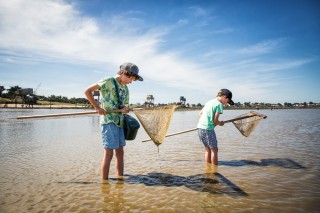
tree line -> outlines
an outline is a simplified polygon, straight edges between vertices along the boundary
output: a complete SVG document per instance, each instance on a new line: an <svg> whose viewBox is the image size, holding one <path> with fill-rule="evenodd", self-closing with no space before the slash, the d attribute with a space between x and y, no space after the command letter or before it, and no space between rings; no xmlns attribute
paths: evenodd
<svg viewBox="0 0 320 213"><path fill-rule="evenodd" d="M31 93L27 94L23 93L23 89L18 86L13 86L6 90L4 86L0 86L0 97L8 99L12 102L20 98L27 103L31 102L36 105L38 100L42 101L55 102L63 103L78 104L90 104L86 98L68 98L64 96L58 95L60 96L52 95L48 96L48 97ZM233 106L228 106L228 108L282 108L305 107L319 107L320 105L319 103L315 103L311 102L295 103L284 102L284 104L279 103L275 104L267 103L260 102L260 103L256 102L250 103L252 102L246 102L242 103L238 102ZM190 108L203 106L200 103L196 104L182 103L180 99L180 103L185 107ZM168 105L166 104L157 104L160 105ZM136 104L139 105L141 104Z"/></svg>
<svg viewBox="0 0 320 213"><path fill-rule="evenodd" d="M0 86L0 97L3 98L10 99L8 100L14 101L20 98L24 101L28 100L29 99L33 100L33 104L36 104L38 100L42 101L55 102L65 103L76 104L88 104L89 102L84 98L68 98L64 96L61 96L51 95L47 97L42 95L37 95L33 93L24 93L22 88L18 86L14 86L7 89L6 90L4 86Z"/></svg>

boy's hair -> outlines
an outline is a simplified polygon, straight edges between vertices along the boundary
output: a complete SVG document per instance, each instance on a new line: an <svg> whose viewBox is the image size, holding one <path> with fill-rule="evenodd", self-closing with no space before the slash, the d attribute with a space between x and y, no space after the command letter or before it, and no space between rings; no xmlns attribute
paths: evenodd
<svg viewBox="0 0 320 213"><path fill-rule="evenodd" d="M220 90L219 91L217 94L217 97L227 96Z"/></svg>
<svg viewBox="0 0 320 213"><path fill-rule="evenodd" d="M124 70L120 70L116 73L120 75L124 73L125 72L127 71Z"/></svg>
<svg viewBox="0 0 320 213"><path fill-rule="evenodd" d="M123 74L129 77L131 76L130 72L129 72L125 70L120 70L116 73L120 75L122 75Z"/></svg>

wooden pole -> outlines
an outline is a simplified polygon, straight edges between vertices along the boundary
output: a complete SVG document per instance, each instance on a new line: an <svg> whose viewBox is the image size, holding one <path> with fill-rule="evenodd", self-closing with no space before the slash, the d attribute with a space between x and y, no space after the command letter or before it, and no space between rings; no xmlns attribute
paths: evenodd
<svg viewBox="0 0 320 213"><path fill-rule="evenodd" d="M20 119L20 120L24 119L28 119L43 118L59 117L70 116L78 116L82 115L99 114L95 111L91 111L87 112L83 112L67 113L51 114L38 115L24 116L20 116L15 119ZM108 110L110 111L105 111L108 113L121 112L121 110Z"/></svg>
<svg viewBox="0 0 320 213"><path fill-rule="evenodd" d="M91 111L87 112L83 112L67 113L51 114L39 115L21 116L20 116L15 119L21 119L19 120L26 119L45 118L57 117L72 116L86 115L95 114L99 115L98 114L96 111ZM119 109L118 109L114 110L107 110L106 113L118 113L123 111ZM129 111L140 110L143 108L130 108Z"/></svg>
<svg viewBox="0 0 320 213"><path fill-rule="evenodd" d="M197 130L197 128L192 128L194 129L185 130L185 131L177 132L164 136L167 137L168 137L176 135L185 133ZM143 142L152 141L150 140L152 139L147 139L145 140L141 141Z"/></svg>
<svg viewBox="0 0 320 213"><path fill-rule="evenodd" d="M226 123L227 123L235 121L244 119L257 116L258 115L248 115L250 116L246 116L232 119L231 119L223 122Z"/></svg>
<svg viewBox="0 0 320 213"><path fill-rule="evenodd" d="M23 119L27 119L44 118L56 117L71 116L86 115L93 114L97 114L97 112L95 111L91 111L89 112L85 112L69 113L52 114L38 115L24 116L20 116L16 118L21 120Z"/></svg>

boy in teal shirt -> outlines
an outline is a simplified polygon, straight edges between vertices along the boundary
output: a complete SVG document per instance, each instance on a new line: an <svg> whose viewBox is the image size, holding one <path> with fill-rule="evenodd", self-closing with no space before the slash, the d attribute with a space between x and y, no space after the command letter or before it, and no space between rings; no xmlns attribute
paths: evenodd
<svg viewBox="0 0 320 213"><path fill-rule="evenodd" d="M223 105L226 105L228 102L230 105L234 105L234 102L232 100L232 92L227 89L221 89L218 93L216 98L207 102L203 108L200 113L200 118L197 127L200 140L205 147L205 161L214 165L218 165L218 149L216 135L214 130L215 126L223 126L224 122L219 120L219 115L223 113Z"/></svg>

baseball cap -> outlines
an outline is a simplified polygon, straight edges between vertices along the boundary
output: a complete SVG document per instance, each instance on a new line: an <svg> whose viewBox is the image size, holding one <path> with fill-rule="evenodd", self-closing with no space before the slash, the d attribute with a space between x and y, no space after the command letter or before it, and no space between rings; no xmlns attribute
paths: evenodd
<svg viewBox="0 0 320 213"><path fill-rule="evenodd" d="M130 62L125 62L127 63L123 63L120 67L120 70L125 70L130 73L135 75L139 78L136 80L143 81L143 79L139 74L139 68L134 64Z"/></svg>
<svg viewBox="0 0 320 213"><path fill-rule="evenodd" d="M226 89L221 89L218 94L218 95L222 96L220 95L226 96L229 100L229 102L227 102L231 105L234 105L234 102L232 100L232 92L230 90Z"/></svg>

